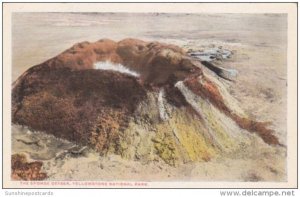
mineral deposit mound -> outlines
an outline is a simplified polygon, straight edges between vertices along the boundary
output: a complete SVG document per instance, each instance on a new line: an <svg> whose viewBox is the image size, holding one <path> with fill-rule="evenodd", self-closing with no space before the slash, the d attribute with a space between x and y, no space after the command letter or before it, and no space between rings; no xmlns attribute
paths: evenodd
<svg viewBox="0 0 300 197"><path fill-rule="evenodd" d="M247 143L251 136L258 136L266 143L270 145L279 145L278 140L267 127L267 123L258 122L247 117L239 107L222 82L213 72L206 71L202 64L189 56L180 47L156 42L146 42L134 39L127 39L117 42L105 38L94 43L84 42L77 44L55 57L41 64L31 67L12 84L12 123L23 125L33 130L46 132L59 138L63 138L81 145L88 146L98 151L101 155L114 154L120 155L124 158L145 161L150 161L160 159L171 165L191 161L208 161L213 157L239 149L242 144Z"/></svg>

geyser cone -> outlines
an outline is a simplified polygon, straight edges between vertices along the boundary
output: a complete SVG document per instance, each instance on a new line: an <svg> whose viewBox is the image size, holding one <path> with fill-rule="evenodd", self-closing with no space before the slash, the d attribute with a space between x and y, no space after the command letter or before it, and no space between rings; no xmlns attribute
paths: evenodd
<svg viewBox="0 0 300 197"><path fill-rule="evenodd" d="M85 42L77 44L55 57L26 71L13 85L12 98L12 122L18 124L27 126L32 129L41 131L82 144L91 146L104 155L112 153L121 155L125 158L146 161L160 159L171 165L181 162L202 160L207 161L216 156L239 148L241 142L248 143L254 135L250 133L257 133L267 144L274 145L279 144L278 140L264 124L248 119L220 81L209 73L203 73L200 63L193 60L179 47L155 42L148 42L132 39L128 39L117 42L105 39L94 43Z"/></svg>

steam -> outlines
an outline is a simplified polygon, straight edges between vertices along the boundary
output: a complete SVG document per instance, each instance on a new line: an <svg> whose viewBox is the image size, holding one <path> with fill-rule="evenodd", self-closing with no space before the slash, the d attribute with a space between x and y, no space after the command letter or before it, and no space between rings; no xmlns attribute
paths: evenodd
<svg viewBox="0 0 300 197"><path fill-rule="evenodd" d="M98 62L94 64L94 68L96 69L107 70L117 71L118 72L127 74L131 75L135 77L139 77L140 75L140 74L136 72L129 69L121 64L117 64L107 61L103 62Z"/></svg>

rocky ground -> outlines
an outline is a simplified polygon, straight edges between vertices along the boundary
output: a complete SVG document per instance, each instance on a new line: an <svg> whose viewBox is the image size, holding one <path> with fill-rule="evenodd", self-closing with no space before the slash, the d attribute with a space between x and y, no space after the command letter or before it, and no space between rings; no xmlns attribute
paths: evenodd
<svg viewBox="0 0 300 197"><path fill-rule="evenodd" d="M241 107L250 117L260 121L270 121L281 144L286 145L286 32L285 15L249 15L245 14L233 15L183 15L155 14L138 16L118 14L95 15L75 14L49 14L49 16L38 14L16 14L13 19L13 81L31 66L42 62L68 48L76 42L86 41L94 41L104 37L119 39L126 37L133 37L164 42L177 45L186 50L198 50L219 47L229 50L233 53L229 59L216 62L216 64L226 68L236 69L238 73L235 82L219 79ZM84 150L67 141L58 139L41 133L32 132L17 125L13 125L12 136L12 153L23 153L32 160L41 160L44 164L42 170L47 173L49 180L104 180L183 181L286 181L286 146L273 147L268 145L255 135L251 137L251 141L243 147L232 152L215 157L208 161L194 162L186 162L173 166L159 159L149 160L128 160L117 155L101 156L96 152L88 148ZM25 21L34 21L29 24ZM203 68L207 73L211 72ZM25 37L23 31L27 32Z"/></svg>

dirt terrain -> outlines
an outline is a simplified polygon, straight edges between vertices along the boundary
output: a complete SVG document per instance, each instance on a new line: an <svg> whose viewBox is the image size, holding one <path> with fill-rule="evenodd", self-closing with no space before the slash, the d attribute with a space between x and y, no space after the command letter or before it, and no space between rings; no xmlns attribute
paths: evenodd
<svg viewBox="0 0 300 197"><path fill-rule="evenodd" d="M130 37L151 41L156 41L180 46L184 51L193 50L200 50L221 47L231 51L232 55L229 59L217 61L216 64L223 67L238 70L236 81L219 80L234 98L227 103L235 103L252 119L271 122L269 128L274 130L281 146L271 146L255 135L250 136L251 140L234 151L211 158L209 161L195 162L188 161L174 166L170 165L162 160L145 158L136 160L126 159L117 155L101 156L94 150L86 149L82 155L77 155L73 153L65 153L61 160L55 158L62 153L60 147L68 146L72 147L71 142L63 141L39 132L35 133L23 127L13 125L12 136L12 153L22 153L34 160L43 160L43 169L47 173L49 180L128 180L161 181L165 180L204 181L282 181L286 180L286 66L286 15L221 14L209 15L177 14L127 14L116 14L112 13L102 14L88 14L50 13L46 14L32 13L13 15L13 81L29 68L55 56L76 43L84 41L94 42L103 38L119 40ZM23 143L27 142L38 141L39 145ZM210 71L203 68L206 73L211 76Z"/></svg>

